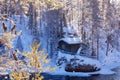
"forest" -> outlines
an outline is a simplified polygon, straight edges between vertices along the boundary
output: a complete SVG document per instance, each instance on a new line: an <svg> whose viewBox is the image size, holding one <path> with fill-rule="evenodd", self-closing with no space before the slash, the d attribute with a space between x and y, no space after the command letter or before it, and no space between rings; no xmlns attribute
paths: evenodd
<svg viewBox="0 0 120 80"><path fill-rule="evenodd" d="M119 80L120 60L120 4L120 0L0 0L0 80L74 80L72 79L79 80L108 80L112 79L115 80Z"/></svg>

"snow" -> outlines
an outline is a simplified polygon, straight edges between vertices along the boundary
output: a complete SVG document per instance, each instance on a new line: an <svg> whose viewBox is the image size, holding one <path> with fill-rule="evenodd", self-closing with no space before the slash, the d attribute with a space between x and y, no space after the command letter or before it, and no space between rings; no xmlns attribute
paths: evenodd
<svg viewBox="0 0 120 80"><path fill-rule="evenodd" d="M57 75L70 76L75 76L82 77L86 77L96 74L106 75L115 74L115 72L109 69L105 68L101 69L100 71L92 72L84 72L86 73L82 72L66 72L63 67L62 69L60 68L59 68L54 72L45 72L51 75Z"/></svg>
<svg viewBox="0 0 120 80"><path fill-rule="evenodd" d="M0 71L0 75L5 75L10 74L8 72L4 71Z"/></svg>
<svg viewBox="0 0 120 80"><path fill-rule="evenodd" d="M106 68L112 69L116 68L120 66L120 53L119 55L120 52L116 51L118 50L113 50L113 52L111 54L110 52L108 56L104 56L106 57L101 61L101 66L102 64L104 68Z"/></svg>
<svg viewBox="0 0 120 80"><path fill-rule="evenodd" d="M82 60L83 58L84 62L81 64L91 64L95 65L94 64L102 68L101 69L100 71L92 72L82 73L84 72L67 72L63 69L65 68L60 68L58 67L55 72L46 72L52 75L62 75L77 76L89 76L93 74L102 74L107 75L116 73L110 69L113 69L119 66L120 66L120 52L118 52L118 51L114 49L113 52L109 52L109 55L107 56L105 55L106 45L107 44L104 44L106 40L105 39L104 37L102 41L102 39L101 38L100 46L101 46L99 58L99 62L98 60L91 59L86 57L78 56L78 55L76 56L65 54L59 52L58 57L58 58L66 56L64 57L66 57L68 61L72 58L77 57L75 58L80 58ZM17 31L23 30L22 31L21 37L22 41L22 45L24 45L23 48L24 46L24 51L30 51L30 47L29 47L31 44L33 40L31 39L33 38L29 31L26 27L27 25L28 19L29 18L25 17L25 21L23 20L22 24L19 24L19 16L15 16L15 20L17 27ZM78 37L69 38L71 37L66 37L61 39L60 40L60 41L64 41L69 44L79 44L81 41L82 40ZM10 72L8 71L4 71L0 70L0 74L7 74ZM12 25L10 25L10 23L6 21L4 21L5 23L9 28L10 29ZM41 44L46 44L42 46L48 45L47 44L46 41L42 38L41 40L43 43ZM14 41L13 45L15 46L17 38L15 38ZM72 29L74 28L69 28L70 33ZM42 32L43 31L42 33L44 34L45 33L43 28ZM102 31L103 34L101 35L106 35L104 34L106 33ZM0 29L0 33L3 33L2 29L1 31ZM65 31L67 31L66 28ZM81 50L80 48L79 51ZM1 27L1 23L0 25ZM103 36L105 37L107 36Z"/></svg>
<svg viewBox="0 0 120 80"><path fill-rule="evenodd" d="M95 65L99 67L100 67L100 65L99 61L98 61L94 59L89 58L78 55L77 56L75 55L66 54L62 53L59 51L58 54L58 59L62 57L64 57L68 60L66 61L70 61L70 59L75 58L82 60L84 60L84 61L80 63L82 64L88 64Z"/></svg>
<svg viewBox="0 0 120 80"><path fill-rule="evenodd" d="M26 20L22 20L22 24L20 24L20 16L18 15L14 15L16 16L12 16L11 20L12 18L13 22L14 20L17 28L17 32L20 32L18 31L22 30L21 36L20 34L22 40L21 41L23 46L24 44L23 48L24 46L23 50L24 49L23 51L30 51L30 45L31 45L33 40L31 39L33 39L31 34L30 33L28 29L27 31L26 25L27 27L28 19L25 15L24 18ZM10 30L13 25L10 24L9 21L4 21L9 30L10 32ZM13 38L14 44L13 42L13 46L15 46L18 38L17 36L14 40ZM2 32L3 34L3 31Z"/></svg>
<svg viewBox="0 0 120 80"><path fill-rule="evenodd" d="M6 75L10 73L10 70L0 67L0 75Z"/></svg>
<svg viewBox="0 0 120 80"><path fill-rule="evenodd" d="M65 67L58 67L55 72L44 72L49 74L52 75L56 75L69 76L73 76L84 77L88 77L92 75L97 74L106 75L115 74L115 72L110 69L106 67L101 67L101 70L100 71L92 72L66 72L64 68Z"/></svg>
<svg viewBox="0 0 120 80"><path fill-rule="evenodd" d="M62 41L63 41L69 44L79 44L81 41L79 37L75 37L71 38L70 37L66 37L59 40Z"/></svg>
<svg viewBox="0 0 120 80"><path fill-rule="evenodd" d="M51 75L56 75L69 76L81 76L85 77L86 75L86 77L91 76L89 74L77 72L67 72L63 70L65 69L58 69L54 72L46 72Z"/></svg>
<svg viewBox="0 0 120 80"><path fill-rule="evenodd" d="M82 47L80 47L77 52L76 55L79 55L80 51L81 53Z"/></svg>
<svg viewBox="0 0 120 80"><path fill-rule="evenodd" d="M61 66L57 68L58 69L54 72L46 72L52 75L58 75L73 76L77 76L82 77L82 76L86 77L96 74L106 75L115 74L115 72L111 70L113 69L119 66L120 66L120 64L118 63L114 63L110 64L110 62L105 62L104 64L100 62L97 60L85 57L77 55L78 56L74 56L72 55L66 54L59 52L58 54L58 58L65 57L66 57L67 60L71 60L70 59L75 57L80 59L83 60L84 60L84 62L80 64L90 64L95 65L101 68L99 71L91 72L66 72L64 68L64 65ZM114 62L112 60L109 61ZM105 60L108 61L110 60ZM110 56L109 58L111 58ZM115 60L114 58L113 60ZM104 59L103 61L105 61Z"/></svg>

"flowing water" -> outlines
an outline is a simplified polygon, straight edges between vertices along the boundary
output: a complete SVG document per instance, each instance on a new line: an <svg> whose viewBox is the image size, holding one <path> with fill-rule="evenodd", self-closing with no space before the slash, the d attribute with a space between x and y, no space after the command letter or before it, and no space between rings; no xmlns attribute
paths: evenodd
<svg viewBox="0 0 120 80"><path fill-rule="evenodd" d="M109 75L96 75L88 77L78 77L64 76L54 75L42 74L44 75L44 79L42 80L120 80L120 67L113 70L117 73Z"/></svg>
<svg viewBox="0 0 120 80"><path fill-rule="evenodd" d="M45 74L41 74L45 77L44 78L43 80L120 80L120 67L113 70L117 73L109 75L95 75L88 77L77 77L65 76L53 75ZM10 79L6 79L2 76L0 76L0 80L8 80ZM32 79L31 78L31 80L32 80Z"/></svg>

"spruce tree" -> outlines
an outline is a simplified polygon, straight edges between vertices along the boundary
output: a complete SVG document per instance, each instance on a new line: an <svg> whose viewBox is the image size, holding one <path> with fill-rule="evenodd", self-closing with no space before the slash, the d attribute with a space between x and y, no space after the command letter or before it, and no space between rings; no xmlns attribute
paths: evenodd
<svg viewBox="0 0 120 80"><path fill-rule="evenodd" d="M29 3L29 9L28 14L29 18L28 25L28 29L32 29L33 25L33 4L31 3Z"/></svg>

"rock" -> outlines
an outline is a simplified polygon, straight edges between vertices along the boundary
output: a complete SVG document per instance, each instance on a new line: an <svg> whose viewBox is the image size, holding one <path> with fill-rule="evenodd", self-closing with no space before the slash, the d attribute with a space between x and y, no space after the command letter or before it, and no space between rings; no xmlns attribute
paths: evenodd
<svg viewBox="0 0 120 80"><path fill-rule="evenodd" d="M74 66L70 64L66 64L65 71L70 72L90 72L99 71L101 69L97 67L92 65L84 65L86 64L83 65L79 64L76 66Z"/></svg>

